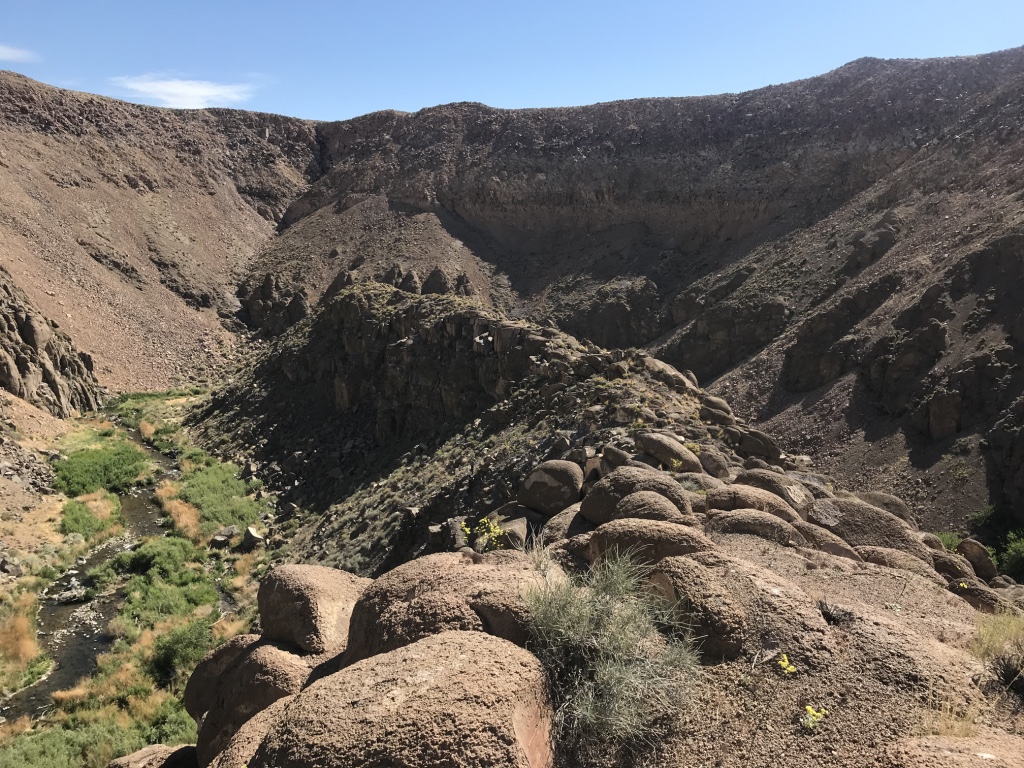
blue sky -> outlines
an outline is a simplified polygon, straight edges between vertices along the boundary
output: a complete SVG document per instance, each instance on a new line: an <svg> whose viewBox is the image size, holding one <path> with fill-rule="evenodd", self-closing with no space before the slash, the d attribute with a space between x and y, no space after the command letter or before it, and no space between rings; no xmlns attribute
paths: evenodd
<svg viewBox="0 0 1024 768"><path fill-rule="evenodd" d="M1024 2L1020 0L856 0L703 1L563 2L460 0L369 2L181 0L171 3L107 0L89 2L0 0L0 69L10 69L54 85L162 106L230 106L319 119L342 119L384 108L410 111L452 101L479 101L496 107L562 106L647 96L683 96L740 91L820 74L859 57L909 58L976 54L1024 45Z"/></svg>

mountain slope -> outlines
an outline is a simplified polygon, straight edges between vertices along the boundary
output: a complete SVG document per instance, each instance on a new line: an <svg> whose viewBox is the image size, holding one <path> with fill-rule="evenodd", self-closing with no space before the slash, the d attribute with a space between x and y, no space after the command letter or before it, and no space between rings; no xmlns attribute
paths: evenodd
<svg viewBox="0 0 1024 768"><path fill-rule="evenodd" d="M0 256L15 282L47 316L60 322L79 347L93 356L101 382L120 389L168 387L177 376L201 370L234 342L217 317L218 309L229 314L238 306L234 296L236 277L298 190L318 172L313 124L300 120L225 110L175 111L151 108L49 87L5 71L0 76Z"/></svg>

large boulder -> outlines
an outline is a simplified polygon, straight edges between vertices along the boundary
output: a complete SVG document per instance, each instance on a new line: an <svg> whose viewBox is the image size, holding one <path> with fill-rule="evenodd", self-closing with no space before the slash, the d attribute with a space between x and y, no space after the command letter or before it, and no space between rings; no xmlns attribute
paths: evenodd
<svg viewBox="0 0 1024 768"><path fill-rule="evenodd" d="M878 491L856 492L857 497L867 503L885 510L907 522L913 529L917 530L917 523L909 506L901 499L891 494Z"/></svg>
<svg viewBox="0 0 1024 768"><path fill-rule="evenodd" d="M906 571L920 576L941 586L945 586L947 581L943 578L926 562L910 554L897 550L883 547L865 546L860 546L855 549L865 561L886 567Z"/></svg>
<svg viewBox="0 0 1024 768"><path fill-rule="evenodd" d="M698 456L702 469L710 476L719 479L728 478L730 473L730 464L726 455L714 447L709 445L702 445L700 454Z"/></svg>
<svg viewBox="0 0 1024 768"><path fill-rule="evenodd" d="M231 738L217 756L213 759L208 768L247 768L261 743L280 720L288 704L293 700L295 696L287 696L275 702L255 715L243 724Z"/></svg>
<svg viewBox="0 0 1024 768"><path fill-rule="evenodd" d="M968 560L979 578L986 582L996 577L998 571L987 549L978 541L969 538L961 541L956 548L955 552Z"/></svg>
<svg viewBox="0 0 1024 768"><path fill-rule="evenodd" d="M730 534L748 534L769 540L787 546L806 546L807 542L794 526L778 517L769 513L751 509L739 509L741 510L720 511L708 520L706 531Z"/></svg>
<svg viewBox="0 0 1024 768"><path fill-rule="evenodd" d="M236 666L261 640L260 635L248 634L234 637L211 651L200 661L187 681L183 697L183 705L190 716L197 721L214 705L222 685L221 681L226 672Z"/></svg>
<svg viewBox="0 0 1024 768"><path fill-rule="evenodd" d="M312 565L282 565L270 571L261 582L257 597L261 625L265 639L288 644L312 655L340 651L345 644L352 609L362 592L373 581L336 569Z"/></svg>
<svg viewBox="0 0 1024 768"><path fill-rule="evenodd" d="M710 516L714 514L714 510L754 509L771 514L789 523L800 521L801 517L796 511L778 496L768 491L748 485L733 485L709 491L706 496L707 514Z"/></svg>
<svg viewBox="0 0 1024 768"><path fill-rule="evenodd" d="M594 530L595 526L580 515L581 503L577 503L565 509L549 519L542 528L539 537L541 545L545 547L563 540L571 538L580 534L588 533Z"/></svg>
<svg viewBox="0 0 1024 768"><path fill-rule="evenodd" d="M649 563L655 563L665 557L687 554L714 549L715 544L696 528L663 521L630 518L613 521L601 526L589 536L589 558L592 562L610 551L631 552L637 559Z"/></svg>
<svg viewBox="0 0 1024 768"><path fill-rule="evenodd" d="M658 591L684 608L692 605L697 626L708 632L703 651L714 660L734 658L742 653L751 658L763 657L767 650L782 649L803 669L810 666L825 668L835 660L827 645L828 627L816 602L795 584L771 571L744 560L726 556L722 550L694 552L684 557L669 557L655 564L651 582Z"/></svg>
<svg viewBox="0 0 1024 768"><path fill-rule="evenodd" d="M813 503L814 497L800 482L784 474L764 469L749 469L740 473L732 483L751 486L770 492L783 500L799 514Z"/></svg>
<svg viewBox="0 0 1024 768"><path fill-rule="evenodd" d="M405 646L427 636L454 630L486 632L520 645L525 644L528 635L527 610L522 596L525 590L542 582L543 578L525 552L501 551L472 557L461 553L442 553L425 556L404 564L378 578L363 594L353 610L349 641L342 663L346 665Z"/></svg>
<svg viewBox="0 0 1024 768"><path fill-rule="evenodd" d="M697 455L682 443L671 436L654 433L641 433L634 438L635 445L638 451L653 457L666 467L673 471L684 472L702 472L702 465Z"/></svg>
<svg viewBox="0 0 1024 768"><path fill-rule="evenodd" d="M887 511L858 500L857 499L818 499L808 510L808 520L832 532L854 547L868 546L883 547L900 550L931 564L932 560L930 551L920 540L908 524Z"/></svg>
<svg viewBox="0 0 1024 768"><path fill-rule="evenodd" d="M649 578L656 591L672 603L678 603L685 612L687 621L703 658L707 661L715 662L734 659L740 655L747 630L748 617L746 609L729 588L714 571L688 557L667 557L660 561Z"/></svg>
<svg viewBox="0 0 1024 768"><path fill-rule="evenodd" d="M838 557L842 557L856 561L862 561L862 557L846 542L836 535L821 527L805 521L798 521L791 524L802 535L809 545L818 550Z"/></svg>
<svg viewBox="0 0 1024 768"><path fill-rule="evenodd" d="M1021 611L1016 606L997 591L990 588L976 580L972 581L962 579L949 582L948 589L965 600L973 607L980 612L993 614L1000 613L1020 615Z"/></svg>
<svg viewBox="0 0 1024 768"><path fill-rule="evenodd" d="M354 768L400 766L448 768L455 766L490 766L494 768L550 768L553 763L550 733L553 715L546 697L546 672L534 655L504 640L479 632L454 631L422 638L418 642L363 661L313 683L290 703L249 762L248 768Z"/></svg>
<svg viewBox="0 0 1024 768"><path fill-rule="evenodd" d="M666 473L653 469L624 466L615 470L596 483L584 499L580 511L584 518L598 526L614 519L617 505L624 497L639 491L652 491L666 497L670 501L684 514L691 514L692 510L688 499L679 483Z"/></svg>
<svg viewBox="0 0 1024 768"><path fill-rule="evenodd" d="M518 493L517 499L520 504L550 517L558 513L579 501L584 481L583 469L572 461L552 460L544 462L531 471L523 481Z"/></svg>
<svg viewBox="0 0 1024 768"><path fill-rule="evenodd" d="M225 747L241 726L257 714L281 699L299 692L308 680L311 670L306 660L277 645L264 641L252 648L219 678L216 695L200 726L196 748L200 766L208 766Z"/></svg>
<svg viewBox="0 0 1024 768"><path fill-rule="evenodd" d="M680 511L678 507L662 495L653 491L639 491L622 498L616 506L614 519L622 519L631 518L667 521L685 525L699 525L698 520L692 514L688 515Z"/></svg>
<svg viewBox="0 0 1024 768"><path fill-rule="evenodd" d="M686 489L697 491L707 491L725 487L726 483L722 480L709 474L699 473L673 473L674 479Z"/></svg>
<svg viewBox="0 0 1024 768"><path fill-rule="evenodd" d="M934 570L947 580L962 579L975 580L976 576L972 566L968 560L960 555L948 551L943 547L942 551L936 550L931 550Z"/></svg>

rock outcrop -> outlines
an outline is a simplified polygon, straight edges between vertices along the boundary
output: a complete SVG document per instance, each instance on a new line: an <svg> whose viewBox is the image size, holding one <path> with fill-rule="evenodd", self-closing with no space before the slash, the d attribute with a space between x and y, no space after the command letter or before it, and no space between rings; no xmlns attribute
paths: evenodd
<svg viewBox="0 0 1024 768"><path fill-rule="evenodd" d="M15 284L6 270L0 269L0 388L60 417L98 408L102 399L102 391L93 372L93 362L90 356L74 349L70 338L53 322L44 317Z"/></svg>

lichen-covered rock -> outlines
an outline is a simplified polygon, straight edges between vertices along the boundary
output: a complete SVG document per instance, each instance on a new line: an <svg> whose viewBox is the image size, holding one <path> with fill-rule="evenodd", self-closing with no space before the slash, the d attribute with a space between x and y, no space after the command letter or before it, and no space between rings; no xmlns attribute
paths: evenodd
<svg viewBox="0 0 1024 768"><path fill-rule="evenodd" d="M614 519L616 507L624 497L639 491L653 491L666 497L684 514L690 514L691 510L689 502L680 485L670 475L653 469L625 466L617 469L598 481L583 500L580 512L587 519L596 525L600 525Z"/></svg>
<svg viewBox="0 0 1024 768"><path fill-rule="evenodd" d="M709 519L706 528L709 532L732 534L748 534L767 539L786 546L806 546L807 542L795 527L784 520L772 514L752 509L737 509L739 510L720 511Z"/></svg>
<svg viewBox="0 0 1024 768"><path fill-rule="evenodd" d="M361 596L352 613L349 642L342 663L348 664L407 645L427 636L453 630L460 630L490 633L520 645L525 643L528 635L527 614L522 592L541 582L543 578L525 552L500 551L472 557L459 553L444 553L428 555L406 563L379 577Z"/></svg>
<svg viewBox="0 0 1024 768"><path fill-rule="evenodd" d="M553 715L546 697L546 673L535 656L505 640L479 632L453 631L425 637L416 642L360 662L315 682L292 700L260 746L247 768L363 768L367 766L415 766L419 768L448 768L452 766L491 766L495 768L552 768L551 728Z"/></svg>
<svg viewBox="0 0 1024 768"><path fill-rule="evenodd" d="M311 565L284 565L271 570L260 583L257 600L264 638L293 646L307 653L318 654L340 650L344 646L348 633L348 626L353 607L362 592L372 581L337 569Z"/></svg>
<svg viewBox="0 0 1024 768"><path fill-rule="evenodd" d="M714 510L755 509L774 515L787 522L792 523L803 519L796 511L778 496L768 491L750 486L733 484L722 488L709 491L706 496L707 514L712 515Z"/></svg>
<svg viewBox="0 0 1024 768"><path fill-rule="evenodd" d="M592 562L610 551L631 552L639 560L650 563L655 563L667 557L714 549L715 545L696 528L663 521L629 518L613 521L601 526L589 536L589 558Z"/></svg>
<svg viewBox="0 0 1024 768"><path fill-rule="evenodd" d="M854 547L867 546L892 548L911 554L928 564L932 562L930 551L920 540L908 524L887 511L858 500L838 499L819 499L808 509L808 521L829 530Z"/></svg>
<svg viewBox="0 0 1024 768"><path fill-rule="evenodd" d="M670 436L656 433L640 433L634 439L637 450L656 459L667 468L680 472L702 472L702 465L696 454L679 441Z"/></svg>
<svg viewBox="0 0 1024 768"><path fill-rule="evenodd" d="M544 462L531 471L523 481L517 497L519 503L545 515L552 516L558 513L579 501L584 479L583 472L579 465L569 461L552 460Z"/></svg>

